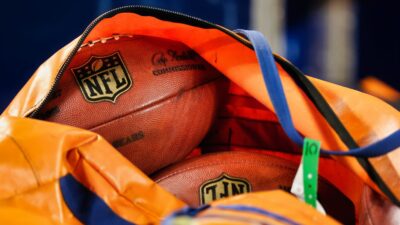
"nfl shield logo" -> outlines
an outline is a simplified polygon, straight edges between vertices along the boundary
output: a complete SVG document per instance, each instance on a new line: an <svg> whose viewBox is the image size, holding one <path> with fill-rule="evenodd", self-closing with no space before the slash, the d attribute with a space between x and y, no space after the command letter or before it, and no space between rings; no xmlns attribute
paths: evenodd
<svg viewBox="0 0 400 225"><path fill-rule="evenodd" d="M204 183L200 186L200 202L203 206L203 204L207 204L218 199L245 193L251 192L251 185L247 180L242 178L232 177L224 173L218 177L214 179L208 181Z"/></svg>
<svg viewBox="0 0 400 225"><path fill-rule="evenodd" d="M132 85L132 80L125 66L119 53L117 52L111 55L105 56L93 56L83 65L77 68L73 68L72 71L84 97L89 102L94 102L107 101L115 103L118 96L130 89Z"/></svg>

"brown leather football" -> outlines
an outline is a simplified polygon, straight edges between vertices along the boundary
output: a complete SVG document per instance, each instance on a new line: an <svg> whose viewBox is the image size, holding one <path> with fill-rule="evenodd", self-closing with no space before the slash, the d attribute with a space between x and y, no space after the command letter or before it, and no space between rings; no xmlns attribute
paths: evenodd
<svg viewBox="0 0 400 225"><path fill-rule="evenodd" d="M152 176L156 182L168 191L191 206L198 206L222 198L252 191L258 191L278 189L289 191L298 167L295 163L284 159L259 153L238 151L223 152L212 153L188 159L163 169ZM352 202L334 186L322 177L319 177L318 188L318 198L328 214L344 224L355 224L355 208Z"/></svg>
<svg viewBox="0 0 400 225"><path fill-rule="evenodd" d="M367 186L365 186L362 194L361 203L360 215L359 217L358 224L367 225L382 225L380 224L389 225L400 225L400 208L392 203L387 199L377 193Z"/></svg>
<svg viewBox="0 0 400 225"><path fill-rule="evenodd" d="M223 86L223 76L215 69L188 47L181 43L165 39L146 36L115 36L86 43L73 58L69 67L63 75L52 98L41 111L38 118L91 130L100 134L111 143L125 156L143 171L148 174L179 160L183 159L203 138L210 127L219 104L218 92Z"/></svg>

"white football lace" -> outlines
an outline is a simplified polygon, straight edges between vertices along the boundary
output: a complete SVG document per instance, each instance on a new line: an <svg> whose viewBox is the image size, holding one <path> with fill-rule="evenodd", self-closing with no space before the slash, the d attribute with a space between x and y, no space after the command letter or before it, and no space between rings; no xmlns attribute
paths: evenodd
<svg viewBox="0 0 400 225"><path fill-rule="evenodd" d="M115 34L109 37L104 37L99 39L93 40L91 40L81 45L79 49L78 50L79 52L82 48L87 47L91 47L98 43L102 43L103 44L110 40L118 40L122 37L127 37L132 38L133 36L134 35L124 34Z"/></svg>

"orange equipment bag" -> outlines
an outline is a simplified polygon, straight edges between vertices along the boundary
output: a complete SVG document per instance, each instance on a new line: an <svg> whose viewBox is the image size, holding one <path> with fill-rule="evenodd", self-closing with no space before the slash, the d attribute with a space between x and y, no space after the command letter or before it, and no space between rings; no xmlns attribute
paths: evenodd
<svg viewBox="0 0 400 225"><path fill-rule="evenodd" d="M398 111L377 98L331 83L306 76L289 62L278 55L273 56L274 66L264 62L271 62L272 54L267 54L259 35L245 31L234 32L221 26L175 12L140 6L127 6L107 12L92 22L81 35L61 49L41 65L3 113L1 121L0 185L0 219L10 224L19 222L12 217L25 215L31 223L88 224L112 223L108 218L119 218L118 222L130 222L139 224L158 223L169 214L185 206L185 204L161 188L123 157L110 145L96 134L76 128L18 117L36 118L39 111L51 96L58 82L81 45L117 34L141 35L164 38L184 43L230 80L229 94L233 96L224 107L223 113L262 122L267 120L282 123L273 129L283 133L278 137L287 139L283 131L297 144L301 146L303 136L322 141L322 149L332 149L336 151L322 151L326 156L321 164L319 173L333 184L351 200L355 207L356 223L362 223L364 190L371 188L385 198L381 201L395 208L400 205L400 156L399 139L400 115ZM231 142L239 143L231 150L258 150L266 148L251 134L260 130L253 127L238 127L238 132L244 134ZM334 220L324 217L319 221L308 220L300 213L288 214L282 211L282 206L271 206L261 205L260 207L291 218L299 223L334 224ZM279 156L299 163L299 155L284 149L264 153ZM246 204L247 198L257 207L257 194L251 194L247 197L216 201L216 205L231 201ZM281 198L290 205L294 200L282 192L258 193L263 198ZM244 149L239 146L242 141L251 141L260 146L255 149ZM213 129L221 129L227 125L217 120ZM295 200L294 207L308 207ZM310 209L307 215L321 215ZM88 216L88 210L96 214L96 218ZM206 140L211 145L217 136ZM222 211L211 207L210 210ZM211 146L206 151L213 151ZM22 218L20 223L26 223ZM83 210L86 214L80 215Z"/></svg>

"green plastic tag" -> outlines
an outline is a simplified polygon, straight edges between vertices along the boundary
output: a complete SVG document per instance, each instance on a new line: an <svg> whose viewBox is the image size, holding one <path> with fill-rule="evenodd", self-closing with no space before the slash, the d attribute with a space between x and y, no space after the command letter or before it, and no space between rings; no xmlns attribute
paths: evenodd
<svg viewBox="0 0 400 225"><path fill-rule="evenodd" d="M303 148L303 174L304 196L305 202L315 208L316 206L318 185L318 164L320 152L320 142L312 139L305 138Z"/></svg>

